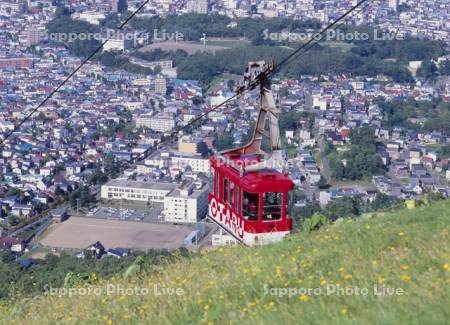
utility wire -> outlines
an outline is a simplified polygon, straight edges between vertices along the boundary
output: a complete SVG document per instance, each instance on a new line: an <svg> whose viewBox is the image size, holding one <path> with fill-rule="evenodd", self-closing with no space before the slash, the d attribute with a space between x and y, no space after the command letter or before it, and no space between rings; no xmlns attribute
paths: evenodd
<svg viewBox="0 0 450 325"><path fill-rule="evenodd" d="M221 103L215 106L192 120L184 126L172 132L169 137L160 142L155 144L156 150L160 150L162 145L172 140L178 134L206 116L222 107L226 104L250 90L254 89L261 81L278 72L283 66L288 64L296 57L298 58L313 46L322 40L322 36L329 30L336 26L340 22L341 22L339 26L344 23L344 19L350 15L363 4L370 0L362 0L332 23L326 27L284 59L274 68L263 72L258 76L256 81L248 86L242 91L236 93ZM108 38L90 55L60 84L11 131L7 134L5 138L0 141L0 145L3 145L6 140L13 134L29 119L56 93L90 60L94 55L98 53L109 40ZM146 0L143 4L128 17L117 29L121 30L135 15L141 11L150 0ZM146 151L138 155L134 161L135 163L146 157L149 150Z"/></svg>
<svg viewBox="0 0 450 325"><path fill-rule="evenodd" d="M244 93L255 88L261 82L262 78L267 78L281 70L282 66L290 64L292 60L297 58L303 54L319 42L322 41L325 33L333 28L339 28L344 24L347 17L355 12L356 9L360 10L363 4L370 0L362 0L346 12L333 22L312 37L309 41L305 43L284 59L280 63L276 65L274 69L265 71L253 82L241 92L237 93L211 109L192 120L186 125L172 132L169 138L160 143L157 144L159 147L166 142L172 139L177 134L203 118L204 117L215 111Z"/></svg>
<svg viewBox="0 0 450 325"><path fill-rule="evenodd" d="M357 9L365 3L370 0L362 0L359 2L333 22L327 26L318 33L317 33L309 40L292 53L282 60L270 74L273 74L279 71L283 65L288 64L291 59L293 58L303 50L308 49L322 40L323 36L340 22L344 22L343 20L353 13Z"/></svg>
<svg viewBox="0 0 450 325"><path fill-rule="evenodd" d="M265 71L252 83L242 91L233 95L221 103L215 106L192 120L184 126L174 131L166 138L162 141L155 144L158 150L164 144L171 141L175 136L211 113L217 110L246 92L255 88L261 82L262 78L266 78L280 71L283 66L291 63L293 59L298 58L312 47L322 40L325 33L333 28L339 27L344 23L346 18L353 13L365 3L370 0L362 0L333 22L317 33L309 40L280 62L274 69ZM11 131L7 135L0 143L1 145L13 134L41 107L68 81L109 41L109 39L105 41L89 56L57 87L45 98L43 102L34 109ZM120 30L151 0L146 0L143 4L126 19L118 28ZM145 159L148 150L136 156L134 161L136 162L142 159L142 155Z"/></svg>

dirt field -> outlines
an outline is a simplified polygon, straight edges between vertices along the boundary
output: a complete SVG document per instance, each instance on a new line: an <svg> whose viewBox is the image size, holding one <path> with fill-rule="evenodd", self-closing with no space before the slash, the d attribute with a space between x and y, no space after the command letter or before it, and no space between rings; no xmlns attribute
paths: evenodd
<svg viewBox="0 0 450 325"><path fill-rule="evenodd" d="M183 245L183 239L192 231L188 227L163 224L154 224L135 222L97 219L81 218L73 217L63 223L54 227L41 241L42 245L59 248L76 248L83 249L99 240L106 248L117 248L115 247L140 249L159 248L174 249Z"/></svg>
<svg viewBox="0 0 450 325"><path fill-rule="evenodd" d="M176 42L168 41L164 42L154 43L141 48L140 51L145 52L151 51L156 49L160 49L166 51L175 51L180 49L186 51L190 55L194 54L197 52L204 52L215 53L215 52L231 48L231 47L220 46L214 45L208 45L204 46L200 43L188 42Z"/></svg>

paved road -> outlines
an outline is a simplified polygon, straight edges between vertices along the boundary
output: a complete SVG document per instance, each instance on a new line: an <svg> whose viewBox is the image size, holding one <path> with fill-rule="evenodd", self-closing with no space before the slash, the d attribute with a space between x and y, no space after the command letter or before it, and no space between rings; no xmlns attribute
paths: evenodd
<svg viewBox="0 0 450 325"><path fill-rule="evenodd" d="M19 229L18 229L8 235L11 237L14 237L21 233L26 231L33 227L37 224L40 223L44 223L50 220L50 216L46 215L41 218Z"/></svg>
<svg viewBox="0 0 450 325"><path fill-rule="evenodd" d="M321 155L322 165L322 174L328 183L330 183L331 179L331 174L329 165L329 161L328 157L325 153L325 140L323 136L321 136L318 142Z"/></svg>

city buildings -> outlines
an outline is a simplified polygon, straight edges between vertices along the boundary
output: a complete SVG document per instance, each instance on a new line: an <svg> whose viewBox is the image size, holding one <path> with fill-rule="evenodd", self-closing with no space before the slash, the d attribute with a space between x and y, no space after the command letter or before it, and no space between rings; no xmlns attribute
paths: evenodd
<svg viewBox="0 0 450 325"><path fill-rule="evenodd" d="M194 154L198 152L198 146L199 140L195 140L192 136L181 136L178 141L178 151L181 153L189 153Z"/></svg>
<svg viewBox="0 0 450 325"><path fill-rule="evenodd" d="M195 186L196 180L207 184L210 171L209 160L203 157L214 151L223 134L232 146L242 143L258 110L258 102L252 95L244 96L220 111L210 113L192 133L155 150L155 145L164 139L164 133L171 133L229 97L227 80L218 83L216 90L204 95L203 85L195 80L177 80L177 65L165 56L155 57L148 61L132 55L142 44L132 36L141 33L129 26L127 37L106 36L107 30L97 25L113 11L119 11L121 1L69 2L74 19L83 19L105 34L101 40L111 39L105 46L104 51L116 51L112 55L153 71L128 71L119 66L103 66L99 60L90 61L58 92L0 148L0 220L7 226L9 217L25 218L36 211L39 206L48 206L80 187L88 187L96 196L98 174L115 166L120 179L111 181L102 186L100 196L105 202L122 200L163 205L166 220L173 223L192 222L204 216L205 201L208 185ZM382 98L387 102L407 100L413 98L426 102L450 102L450 79L442 77L436 85L423 78L416 78L412 84L401 84L383 75L369 76L331 73L311 76L305 75L296 80L286 79L274 80L274 89L284 89L279 102L283 113L296 111L315 116L312 124L303 116L295 121L296 127L284 131L291 168L289 172L297 185L306 188L307 200L320 199L316 185L327 172L319 154L321 137L344 152L348 148L351 130L366 125L373 127L380 144L377 153L382 160L387 174L373 179L373 187L383 193L401 198L421 198L425 191L448 193L450 179L448 157L437 155L434 148L450 144L449 135L441 130L425 130L420 127L428 121L420 117L407 119L412 128L386 125L385 113L376 100ZM8 133L82 62L83 57L77 57L64 46L52 43L45 35L46 26L53 19L56 9L49 0L42 9L38 1L30 1L26 9L23 1L0 1L0 140ZM355 1L230 1L214 2L208 7L208 1L177 2L165 0L151 2L142 10L142 16L184 15L188 11L200 13L210 12L229 15L231 28L238 26L237 16L263 20L269 17L289 17L301 20L318 19L322 25L335 19ZM376 1L363 14L352 17L351 23L367 23L408 35L449 41L449 8L446 1ZM349 195L369 195L363 191L339 190L326 194L326 201ZM213 244L231 244L234 238L213 234ZM446 64L449 55L435 58L436 65ZM409 67L416 71L421 67L422 61L411 61ZM136 1L129 1L130 10L140 4Z"/></svg>
<svg viewBox="0 0 450 325"><path fill-rule="evenodd" d="M209 187L202 183L197 183L185 182L169 193L164 199L164 219L166 222L181 223L195 223L202 219L206 216L208 207L208 199Z"/></svg>
<svg viewBox="0 0 450 325"><path fill-rule="evenodd" d="M140 127L149 128L155 131L162 132L162 133L171 131L175 126L175 119L173 115L165 113L167 114L162 114L154 115L148 114L137 117L135 123L136 123L136 127Z"/></svg>
<svg viewBox="0 0 450 325"><path fill-rule="evenodd" d="M175 153L171 158L172 166L180 168L190 167L194 173L199 173L210 174L210 161L206 158L202 158L201 154L195 153L183 153Z"/></svg>
<svg viewBox="0 0 450 325"><path fill-rule="evenodd" d="M164 203L164 197L176 188L176 184L166 183L146 182L127 180L112 180L101 187L101 198L109 200L125 200L145 202L155 202Z"/></svg>
<svg viewBox="0 0 450 325"><path fill-rule="evenodd" d="M187 3L187 12L193 12L201 14L207 14L208 12L208 6L209 0L188 0Z"/></svg>
<svg viewBox="0 0 450 325"><path fill-rule="evenodd" d="M164 203L163 215L166 222L183 223L194 223L202 219L207 214L208 198L209 189L207 185L201 182L184 181L181 184L124 180L112 180L101 187L101 198L107 200L132 201L150 203Z"/></svg>
<svg viewBox="0 0 450 325"><path fill-rule="evenodd" d="M33 60L32 58L24 57L12 57L10 58L0 58L0 69L11 68L22 69L27 68L31 68L33 65Z"/></svg>
<svg viewBox="0 0 450 325"><path fill-rule="evenodd" d="M87 22L94 25L100 25L100 21L105 19L106 17L106 15L104 13L95 11L86 11L80 13L74 14L74 18L86 21Z"/></svg>
<svg viewBox="0 0 450 325"><path fill-rule="evenodd" d="M126 12L128 7L127 0L111 0L111 11L115 12L116 13L122 13Z"/></svg>

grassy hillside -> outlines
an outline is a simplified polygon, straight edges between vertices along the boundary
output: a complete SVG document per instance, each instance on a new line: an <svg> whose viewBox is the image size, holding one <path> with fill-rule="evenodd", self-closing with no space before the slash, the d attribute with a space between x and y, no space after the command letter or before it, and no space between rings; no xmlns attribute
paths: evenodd
<svg viewBox="0 0 450 325"><path fill-rule="evenodd" d="M14 302L0 310L3 322L10 324L63 324L67 323L142 324L320 324L333 322L339 324L444 324L450 317L448 305L450 298L450 243L449 238L450 200L411 211L406 210L380 217L344 221L310 234L297 234L281 244L256 248L222 248L188 260L180 259L177 263L155 269L154 273L131 279L112 279L112 283L131 288L138 286L151 288L149 295L94 295L67 297L44 296L31 300ZM183 295L154 295L154 284L167 287L178 287L185 291ZM404 294L374 296L374 285L403 289ZM341 292L333 292L338 284L344 290L368 288L368 295L345 295ZM274 288L289 288L294 296L274 296ZM294 288L315 288L317 294L298 294ZM90 290L99 290L107 285L103 280Z"/></svg>

